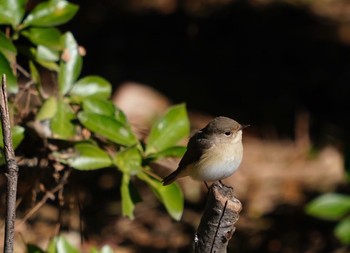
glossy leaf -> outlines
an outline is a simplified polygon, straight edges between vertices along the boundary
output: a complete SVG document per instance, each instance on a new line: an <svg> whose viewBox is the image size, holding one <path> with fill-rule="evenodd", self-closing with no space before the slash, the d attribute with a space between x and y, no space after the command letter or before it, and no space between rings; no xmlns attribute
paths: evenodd
<svg viewBox="0 0 350 253"><path fill-rule="evenodd" d="M32 47L18 46L19 51L25 56L30 59L36 62L42 66L50 70L58 72L59 71L59 67L57 63L56 62L41 60L41 59L37 57L37 49Z"/></svg>
<svg viewBox="0 0 350 253"><path fill-rule="evenodd" d="M18 125L11 127L11 133L13 148L16 149L22 141L24 139L24 135L25 129L22 127ZM0 148L4 148L3 139L2 126L0 123Z"/></svg>
<svg viewBox="0 0 350 253"><path fill-rule="evenodd" d="M122 177L121 188L122 215L125 216L129 217L131 219L135 218L134 217L134 211L135 205L136 203L141 201L141 199L135 188L130 180L130 175L126 173L124 173Z"/></svg>
<svg viewBox="0 0 350 253"><path fill-rule="evenodd" d="M127 148L118 153L115 157L114 161L116 166L125 174L135 175L141 171L142 170L141 163L142 159L138 149L134 146L133 147Z"/></svg>
<svg viewBox="0 0 350 253"><path fill-rule="evenodd" d="M74 85L70 93L73 96L75 96L81 99L83 99L87 97L93 97L103 99L108 99L111 95L112 88L110 83L105 79L101 77L97 76L87 76L77 81Z"/></svg>
<svg viewBox="0 0 350 253"><path fill-rule="evenodd" d="M4 33L0 31L0 53L2 53L10 63L10 64L14 64L16 59L17 51L16 47L14 45L10 39L8 39Z"/></svg>
<svg viewBox="0 0 350 253"><path fill-rule="evenodd" d="M68 104L67 104L63 101L57 101L57 108L56 112L54 116L51 120L51 124L50 124L52 132L53 132L54 138L64 139L68 139L75 135L75 127L72 121L75 117L75 115Z"/></svg>
<svg viewBox="0 0 350 253"><path fill-rule="evenodd" d="M25 5L27 1L25 0L1 0L0 3L0 24L9 24L14 28L20 23L23 17L25 10Z"/></svg>
<svg viewBox="0 0 350 253"><path fill-rule="evenodd" d="M33 44L37 45L41 45L49 48L55 50L62 50L63 46L60 39L62 34L61 33L57 28L49 27L51 28L32 28L22 31L22 35L28 38Z"/></svg>
<svg viewBox="0 0 350 253"><path fill-rule="evenodd" d="M335 228L334 232L336 237L340 240L342 244L346 245L350 245L350 216L347 217L339 222Z"/></svg>
<svg viewBox="0 0 350 253"><path fill-rule="evenodd" d="M108 167L112 165L112 161L110 157L105 151L101 149L96 145L89 143L80 143L75 145L75 148L78 154L73 158L68 160L68 164L72 167L79 170L94 170Z"/></svg>
<svg viewBox="0 0 350 253"><path fill-rule="evenodd" d="M59 52L55 50L53 50L47 47L40 45L37 48L37 52L36 59L42 61L58 61L59 59Z"/></svg>
<svg viewBox="0 0 350 253"><path fill-rule="evenodd" d="M94 113L85 112L81 112L78 114L78 118L83 125L87 128L93 132L102 136L118 144L129 146L136 144L138 141L137 139L130 129L124 125L113 118L107 116Z"/></svg>
<svg viewBox="0 0 350 253"><path fill-rule="evenodd" d="M157 197L164 205L167 211L170 215L174 219L179 221L182 216L184 208L184 197L182 192L178 185L175 183L165 186L163 186L161 182L149 176L143 172L136 175L149 185Z"/></svg>
<svg viewBox="0 0 350 253"><path fill-rule="evenodd" d="M30 60L29 62L29 66L30 74L32 79L37 85L38 86L40 91L42 92L41 87L42 87L41 84L41 79L40 74L34 62Z"/></svg>
<svg viewBox="0 0 350 253"><path fill-rule="evenodd" d="M125 114L121 109L117 108L116 108L115 112L115 116L116 120L120 122L125 125L128 125L129 127L129 123Z"/></svg>
<svg viewBox="0 0 350 253"><path fill-rule="evenodd" d="M70 3L64 0L50 0L41 3L36 6L28 15L23 22L23 27L32 26L48 27L61 25L67 22L72 19L78 10L79 9L78 5Z"/></svg>
<svg viewBox="0 0 350 253"><path fill-rule="evenodd" d="M2 79L2 75L4 74L6 75L6 79L7 89L10 93L16 93L18 92L18 88L17 79L13 72L9 62L8 61L2 53L0 53L0 79Z"/></svg>
<svg viewBox="0 0 350 253"><path fill-rule="evenodd" d="M49 243L49 247L48 245L47 253L80 253L77 249L70 244L63 236L55 236Z"/></svg>
<svg viewBox="0 0 350 253"><path fill-rule="evenodd" d="M152 161L165 157L182 157L186 151L186 147L184 146L174 146L156 153L152 153L151 155L147 156L145 160L148 162Z"/></svg>
<svg viewBox="0 0 350 253"><path fill-rule="evenodd" d="M53 118L56 114L57 110L57 100L55 97L51 97L44 101L44 102L36 115L36 120L40 120L39 121Z"/></svg>
<svg viewBox="0 0 350 253"><path fill-rule="evenodd" d="M168 110L166 114L161 118L152 126L151 131L147 139L146 154L149 154L161 151L166 149L177 144L181 140L189 135L190 127L189 121L187 115L186 109L184 104L180 104L172 107Z"/></svg>
<svg viewBox="0 0 350 253"><path fill-rule="evenodd" d="M85 98L82 105L84 113L85 112L90 112L94 113L108 116L113 117L115 113L115 107L112 101L104 99L89 97L90 98Z"/></svg>
<svg viewBox="0 0 350 253"><path fill-rule="evenodd" d="M350 196L334 193L328 193L318 197L309 203L306 207L306 212L310 215L320 218L332 220L337 220L341 218L345 215L350 213Z"/></svg>
<svg viewBox="0 0 350 253"><path fill-rule="evenodd" d="M82 66L82 58L79 52L78 44L76 42L72 34L68 32L64 35L62 37L63 44L65 49L60 64L60 70L58 74L59 91L61 95L66 95L74 85L72 84L76 81L80 74Z"/></svg>

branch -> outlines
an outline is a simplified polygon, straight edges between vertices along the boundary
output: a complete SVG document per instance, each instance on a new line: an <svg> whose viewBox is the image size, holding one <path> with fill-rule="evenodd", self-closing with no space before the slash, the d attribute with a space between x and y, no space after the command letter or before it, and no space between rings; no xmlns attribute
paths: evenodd
<svg viewBox="0 0 350 253"><path fill-rule="evenodd" d="M8 110L7 99L6 79L6 75L3 73L2 80L0 103L1 121L2 127L4 148L4 152L5 160L7 165L7 169L5 175L7 179L6 206L5 234L4 253L13 253L15 219L16 217L16 197L17 193L18 171L18 167L15 160L15 156L13 148L11 133L11 129Z"/></svg>
<svg viewBox="0 0 350 253"><path fill-rule="evenodd" d="M198 228L197 231L194 242L194 253L226 253L226 248L235 230L234 224L239 220L239 213L242 209L242 206L239 200L234 197L233 188L224 185L219 182L214 182L211 186L209 190L208 198L205 209Z"/></svg>

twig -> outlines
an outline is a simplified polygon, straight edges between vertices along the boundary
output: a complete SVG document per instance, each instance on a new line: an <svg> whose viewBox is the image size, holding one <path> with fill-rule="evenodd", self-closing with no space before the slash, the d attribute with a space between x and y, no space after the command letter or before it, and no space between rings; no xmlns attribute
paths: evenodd
<svg viewBox="0 0 350 253"><path fill-rule="evenodd" d="M4 149L4 154L7 166L7 170L5 174L7 181L6 204L5 234L4 251L6 253L12 253L14 244L14 235L16 212L16 197L17 193L18 171L18 167L15 158L12 141L7 101L6 76L4 73L2 77L1 95L0 102L1 122L2 126Z"/></svg>
<svg viewBox="0 0 350 253"><path fill-rule="evenodd" d="M23 218L20 224L22 224L24 223L36 212L46 203L48 199L52 199L54 196L54 194L63 189L63 188L66 183L71 171L69 170L67 170L63 175L58 183L54 188L50 190L45 192L45 194L42 199L38 202L37 203L34 207L29 210Z"/></svg>
<svg viewBox="0 0 350 253"><path fill-rule="evenodd" d="M194 253L226 253L228 243L232 236L235 230L234 226L238 219L242 206L239 200L234 197L233 192L233 188L224 185L219 182L214 182L209 189L208 201L207 199L206 207L197 230L194 242Z"/></svg>

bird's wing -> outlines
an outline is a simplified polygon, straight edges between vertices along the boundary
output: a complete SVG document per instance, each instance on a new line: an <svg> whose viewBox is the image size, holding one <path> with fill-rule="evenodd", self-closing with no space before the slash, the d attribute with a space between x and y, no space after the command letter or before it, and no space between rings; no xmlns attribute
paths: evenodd
<svg viewBox="0 0 350 253"><path fill-rule="evenodd" d="M204 152L211 147L211 145L210 141L203 136L201 132L197 132L194 136L191 137L189 141L187 146L187 150L184 155L180 162L178 167L181 168L186 168L186 166L196 161L198 161Z"/></svg>

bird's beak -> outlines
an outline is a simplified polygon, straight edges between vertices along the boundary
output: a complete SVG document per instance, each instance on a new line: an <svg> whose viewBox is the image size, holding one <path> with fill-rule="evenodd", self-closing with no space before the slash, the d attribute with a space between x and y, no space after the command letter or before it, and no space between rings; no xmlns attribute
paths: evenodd
<svg viewBox="0 0 350 253"><path fill-rule="evenodd" d="M245 125L241 125L239 130L242 130L250 126L251 125L247 124Z"/></svg>

